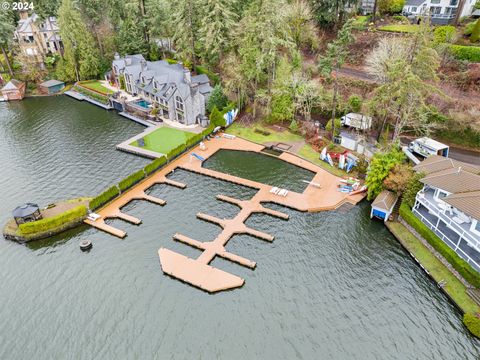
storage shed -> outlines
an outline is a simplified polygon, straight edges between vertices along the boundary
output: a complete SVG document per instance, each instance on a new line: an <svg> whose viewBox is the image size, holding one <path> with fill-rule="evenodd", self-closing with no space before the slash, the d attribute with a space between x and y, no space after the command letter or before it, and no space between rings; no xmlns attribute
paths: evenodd
<svg viewBox="0 0 480 360"><path fill-rule="evenodd" d="M65 83L57 80L51 79L53 80L50 80L46 81L39 85L39 90L44 94L53 94L57 93L63 89L64 87L65 89Z"/></svg>
<svg viewBox="0 0 480 360"><path fill-rule="evenodd" d="M380 219L386 222L389 218L399 198L393 192L386 190L384 190L376 197L371 206L371 218L375 217Z"/></svg>
<svg viewBox="0 0 480 360"><path fill-rule="evenodd" d="M22 82L14 79L12 79L0 90L2 95L4 99L8 101L11 100L22 100L25 95L25 91L26 89L25 83Z"/></svg>

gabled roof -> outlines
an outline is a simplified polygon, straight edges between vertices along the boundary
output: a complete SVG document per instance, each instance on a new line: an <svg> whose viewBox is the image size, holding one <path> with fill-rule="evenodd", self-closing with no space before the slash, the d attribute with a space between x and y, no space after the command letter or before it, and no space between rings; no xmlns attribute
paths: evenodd
<svg viewBox="0 0 480 360"><path fill-rule="evenodd" d="M17 80L13 79L12 79L1 89L2 91L5 90L18 90L21 86L23 83Z"/></svg>
<svg viewBox="0 0 480 360"><path fill-rule="evenodd" d="M375 199L372 204L372 207L374 207L388 211L390 211L394 206L398 198L393 192L387 190L383 190Z"/></svg>
<svg viewBox="0 0 480 360"><path fill-rule="evenodd" d="M51 87L64 84L65 83L57 80L51 79L52 80L48 80L40 84L40 86L49 88L50 87Z"/></svg>
<svg viewBox="0 0 480 360"><path fill-rule="evenodd" d="M466 163L452 159L437 155L432 155L427 158L423 161L415 166L414 165L414 170L418 172L422 172L426 174L429 174L448 169L451 169L460 167L464 170L476 174L480 174L480 166L475 165Z"/></svg>
<svg viewBox="0 0 480 360"><path fill-rule="evenodd" d="M460 167L459 168L447 169L433 173L420 180L424 184L452 193L461 193L475 191L480 191L480 176L464 170Z"/></svg>
<svg viewBox="0 0 480 360"><path fill-rule="evenodd" d="M480 191L471 191L473 192L461 193L453 194L449 195L442 199L444 201L458 209L464 213L480 221Z"/></svg>

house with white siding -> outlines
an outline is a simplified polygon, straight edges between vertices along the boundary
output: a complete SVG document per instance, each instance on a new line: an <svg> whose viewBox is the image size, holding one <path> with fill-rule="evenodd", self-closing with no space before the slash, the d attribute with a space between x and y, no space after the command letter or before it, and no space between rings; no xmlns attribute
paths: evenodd
<svg viewBox="0 0 480 360"><path fill-rule="evenodd" d="M462 0L407 0L407 1L403 9L403 13L410 18L417 19L417 20L424 16L430 16L431 20L433 24L448 24L453 22L458 12L460 12L460 18L467 16L471 16L474 10L474 7L477 0L464 0L462 4Z"/></svg>
<svg viewBox="0 0 480 360"><path fill-rule="evenodd" d="M418 192L412 212L442 240L475 269L480 272L480 167L440 156L434 155L426 159L414 167L415 171L426 174L424 178L420 180L424 185L423 189Z"/></svg>
<svg viewBox="0 0 480 360"><path fill-rule="evenodd" d="M163 119L177 122L183 125L195 125L208 126L209 121L205 113L206 104L210 94L213 89L210 85L208 76L203 74L194 76L181 63L171 64L163 60L152 62L146 61L141 54L122 56L116 55L113 61L111 76L118 85L124 83L125 91L134 96L138 96L143 100L140 104L144 107L158 108L157 116Z"/></svg>

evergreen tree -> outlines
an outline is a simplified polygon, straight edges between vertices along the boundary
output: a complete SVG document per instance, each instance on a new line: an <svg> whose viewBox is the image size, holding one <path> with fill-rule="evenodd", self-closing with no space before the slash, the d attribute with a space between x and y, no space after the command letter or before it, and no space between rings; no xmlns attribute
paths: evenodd
<svg viewBox="0 0 480 360"><path fill-rule="evenodd" d="M232 0L205 0L205 16L202 18L200 31L201 35L201 40L205 48L205 55L207 62L215 64L224 52L230 45L232 30L236 24L237 16L232 10Z"/></svg>
<svg viewBox="0 0 480 360"><path fill-rule="evenodd" d="M179 0L175 5L172 20L176 27L175 29L174 40L178 52L183 59L189 62L193 69L195 70L196 62L196 58L198 53L197 49L199 38L199 33L201 14L199 0Z"/></svg>
<svg viewBox="0 0 480 360"><path fill-rule="evenodd" d="M62 76L64 80L77 80L95 78L100 73L100 56L98 49L92 36L83 20L80 12L72 0L63 0L58 12L60 32L64 46L64 57L59 66L59 72Z"/></svg>
<svg viewBox="0 0 480 360"><path fill-rule="evenodd" d="M325 27L329 27L333 26L336 28L338 24L342 24L349 8L354 6L360 1L356 0L310 0L315 17L320 26Z"/></svg>
<svg viewBox="0 0 480 360"><path fill-rule="evenodd" d="M13 33L15 29L14 22L14 17L12 12L7 10L0 10L0 48L2 52L3 56L9 72L10 76L13 77L13 70L8 54L8 49L11 42L13 38Z"/></svg>

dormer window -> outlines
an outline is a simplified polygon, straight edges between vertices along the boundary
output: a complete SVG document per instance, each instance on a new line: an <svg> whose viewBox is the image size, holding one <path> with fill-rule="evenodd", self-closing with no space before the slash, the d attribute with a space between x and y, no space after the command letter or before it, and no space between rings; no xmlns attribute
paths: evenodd
<svg viewBox="0 0 480 360"><path fill-rule="evenodd" d="M176 109L183 111L184 109L183 99L179 96L176 96L175 99L175 103Z"/></svg>

